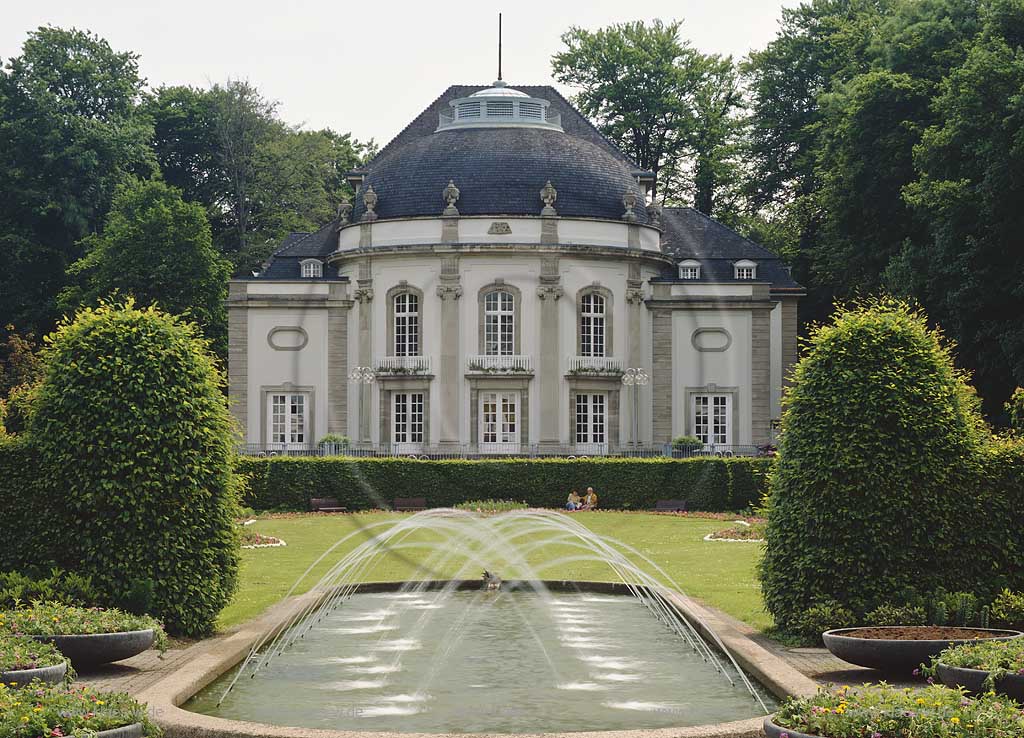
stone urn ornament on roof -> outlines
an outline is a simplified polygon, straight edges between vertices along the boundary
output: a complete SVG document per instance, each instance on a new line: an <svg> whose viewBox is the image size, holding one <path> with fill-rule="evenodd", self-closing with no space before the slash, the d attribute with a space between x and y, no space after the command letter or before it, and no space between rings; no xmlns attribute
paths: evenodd
<svg viewBox="0 0 1024 738"><path fill-rule="evenodd" d="M544 205L540 215L544 216L556 216L557 212L553 206L557 198L557 191L549 179L540 192L540 197Z"/></svg>
<svg viewBox="0 0 1024 738"><path fill-rule="evenodd" d="M448 184L442 192L442 196L446 204L442 214L445 216L458 216L459 212L455 204L458 200L460 196L460 192L453 180L450 179Z"/></svg>
<svg viewBox="0 0 1024 738"><path fill-rule="evenodd" d="M378 217L375 210L378 201L378 197L373 189L372 185L369 185L363 195L363 201L366 211L362 217L362 221L375 221Z"/></svg>
<svg viewBox="0 0 1024 738"><path fill-rule="evenodd" d="M625 210L622 217L625 221L633 222L637 220L637 216L634 210L637 204L637 196L633 191L629 190L623 196L622 200Z"/></svg>

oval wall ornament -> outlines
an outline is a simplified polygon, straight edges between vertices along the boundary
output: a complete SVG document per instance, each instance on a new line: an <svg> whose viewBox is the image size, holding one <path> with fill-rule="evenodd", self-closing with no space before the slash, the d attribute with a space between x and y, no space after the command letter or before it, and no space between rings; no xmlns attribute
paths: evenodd
<svg viewBox="0 0 1024 738"><path fill-rule="evenodd" d="M725 329L719 328L699 328L692 333L691 342L696 351L705 352L724 352L731 346L732 340L731 336Z"/></svg>
<svg viewBox="0 0 1024 738"><path fill-rule="evenodd" d="M308 343L309 338L307 333L302 327L296 326L279 326L272 329L268 334L267 339L268 343L272 349L280 351L298 351L304 348Z"/></svg>

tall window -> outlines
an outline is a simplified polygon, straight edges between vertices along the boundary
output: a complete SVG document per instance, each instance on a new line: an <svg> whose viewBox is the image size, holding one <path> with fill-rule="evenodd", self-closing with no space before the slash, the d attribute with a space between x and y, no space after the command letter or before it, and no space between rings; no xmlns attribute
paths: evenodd
<svg viewBox="0 0 1024 738"><path fill-rule="evenodd" d="M605 446L607 442L606 427L606 394L576 394L575 438L577 447L594 447L591 452L600 452Z"/></svg>
<svg viewBox="0 0 1024 738"><path fill-rule="evenodd" d="M504 290L496 290L486 294L484 299L485 327L485 355L513 355L515 351L514 331L515 311L515 300L512 293Z"/></svg>
<svg viewBox="0 0 1024 738"><path fill-rule="evenodd" d="M398 444L422 444L424 440L424 393L407 393L403 392L393 394L393 443Z"/></svg>
<svg viewBox="0 0 1024 738"><path fill-rule="evenodd" d="M394 356L420 356L420 344L419 299L417 295L412 293L402 293L394 296Z"/></svg>
<svg viewBox="0 0 1024 738"><path fill-rule="evenodd" d="M605 317L606 303L605 298L599 294L591 292L583 295L581 299L580 330L581 337L580 344L581 355L587 357L605 357L606 315Z"/></svg>
<svg viewBox="0 0 1024 738"><path fill-rule="evenodd" d="M729 420L730 412L730 395L721 395L703 394L693 396L693 409L694 435L705 444L722 445L728 445L730 436Z"/></svg>
<svg viewBox="0 0 1024 738"><path fill-rule="evenodd" d="M518 424L519 406L519 392L486 392L481 395L481 409L480 442L482 451L500 452L517 450L519 442L519 428Z"/></svg>
<svg viewBox="0 0 1024 738"><path fill-rule="evenodd" d="M308 435L307 422L308 415L307 408L307 394L270 394L269 399L269 438L271 443L278 444L305 444Z"/></svg>

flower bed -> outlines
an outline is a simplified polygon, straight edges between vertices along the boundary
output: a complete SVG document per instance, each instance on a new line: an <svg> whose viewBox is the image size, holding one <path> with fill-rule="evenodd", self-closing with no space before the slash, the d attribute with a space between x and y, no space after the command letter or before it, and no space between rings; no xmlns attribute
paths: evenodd
<svg viewBox="0 0 1024 738"><path fill-rule="evenodd" d="M766 523L747 523L743 521L736 521L739 525L710 533L703 540L712 541L749 542L764 542L765 538Z"/></svg>
<svg viewBox="0 0 1024 738"><path fill-rule="evenodd" d="M251 530L243 530L241 534L241 547L244 549L250 549L287 546L286 542L279 538L262 534Z"/></svg>
<svg viewBox="0 0 1024 738"><path fill-rule="evenodd" d="M937 685L918 690L896 688L883 684L853 688L843 687L833 690L823 690L813 697L792 699L785 703L771 720L781 730L828 738L943 738L957 736L970 736L1007 738L1024 735L1024 713L1018 705L1004 698L990 695L976 699L967 697L960 691Z"/></svg>
<svg viewBox="0 0 1024 738"><path fill-rule="evenodd" d="M152 617L129 614L116 609L84 608L54 603L36 603L28 608L0 612L0 635L48 636L106 634L154 630L154 646L162 653L167 650L167 637L160 623Z"/></svg>
<svg viewBox="0 0 1024 738"><path fill-rule="evenodd" d="M4 738L54 738L110 730L141 723L145 735L154 738L160 735L159 729L149 721L145 707L125 694L99 692L86 687L68 689L35 683L27 690L12 690L0 684L0 735Z"/></svg>
<svg viewBox="0 0 1024 738"><path fill-rule="evenodd" d="M0 673L14 671L31 670L58 665L64 662L64 657L53 645L26 638L0 634ZM4 619L0 614L0 628Z"/></svg>
<svg viewBox="0 0 1024 738"><path fill-rule="evenodd" d="M500 500L489 499L485 500L475 500L465 502L454 505L455 509L486 513L498 513L512 510L525 509L529 507L527 503L523 502L508 500Z"/></svg>
<svg viewBox="0 0 1024 738"><path fill-rule="evenodd" d="M930 676L938 676L947 686L962 686L974 692L993 690L1024 702L1024 638L1007 641L983 641L955 646L942 652L924 672Z"/></svg>

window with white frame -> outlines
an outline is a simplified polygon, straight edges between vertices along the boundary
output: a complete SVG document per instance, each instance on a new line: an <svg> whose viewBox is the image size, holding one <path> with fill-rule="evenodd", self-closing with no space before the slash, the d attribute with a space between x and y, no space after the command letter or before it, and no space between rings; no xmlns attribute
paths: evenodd
<svg viewBox="0 0 1024 738"><path fill-rule="evenodd" d="M746 260L742 260L734 263L734 275L736 280L752 280L756 279L756 274L757 266L756 262Z"/></svg>
<svg viewBox="0 0 1024 738"><path fill-rule="evenodd" d="M318 278L322 277L322 270L323 266L321 261L316 260L306 260L301 263L301 272L303 278Z"/></svg>
<svg viewBox="0 0 1024 738"><path fill-rule="evenodd" d="M700 263L694 260L688 260L680 263L679 268L679 278L685 280L698 280L701 276L701 270Z"/></svg>
<svg viewBox="0 0 1024 738"><path fill-rule="evenodd" d="M693 422L694 434L702 443L712 445L730 445L730 424L731 396L722 394L696 394L692 396L693 406Z"/></svg>
<svg viewBox="0 0 1024 738"><path fill-rule="evenodd" d="M519 444L519 428L518 423L520 396L518 392L483 392L480 399L480 438L481 450L488 451L514 450Z"/></svg>
<svg viewBox="0 0 1024 738"><path fill-rule="evenodd" d="M576 394L575 411L575 440L577 448L594 447L592 452L599 452L607 445L606 424L606 412L607 396L603 394L585 394Z"/></svg>
<svg viewBox="0 0 1024 738"><path fill-rule="evenodd" d="M268 401L269 405L268 412L268 437L271 444L305 444L308 437L308 395L303 393L288 394L280 393L269 394Z"/></svg>
<svg viewBox="0 0 1024 738"><path fill-rule="evenodd" d="M605 357L606 313L606 300L602 295L592 292L582 295L580 307L580 348L581 356L588 357Z"/></svg>
<svg viewBox="0 0 1024 738"><path fill-rule="evenodd" d="M393 394L393 416L392 439L395 444L422 444L424 440L424 393L418 393L399 392Z"/></svg>
<svg viewBox="0 0 1024 738"><path fill-rule="evenodd" d="M484 315L485 319L484 342L484 355L513 355L515 351L515 298L511 292L503 290L494 290L486 294L484 298Z"/></svg>
<svg viewBox="0 0 1024 738"><path fill-rule="evenodd" d="M402 293L394 296L394 356L420 356L420 333L419 296L413 293Z"/></svg>

